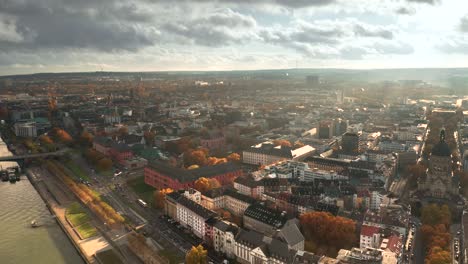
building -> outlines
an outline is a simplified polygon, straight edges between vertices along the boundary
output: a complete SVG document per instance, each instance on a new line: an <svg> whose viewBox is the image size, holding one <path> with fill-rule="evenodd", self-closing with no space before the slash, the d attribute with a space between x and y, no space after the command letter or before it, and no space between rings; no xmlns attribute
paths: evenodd
<svg viewBox="0 0 468 264"><path fill-rule="evenodd" d="M376 226L366 225L362 225L360 235L360 248L369 248L367 247L373 248L377 248L380 246L381 240L380 228Z"/></svg>
<svg viewBox="0 0 468 264"><path fill-rule="evenodd" d="M237 262L243 264L265 264L269 263L274 264L287 264L292 263L298 251L290 250L287 244L278 239L272 238L252 230L245 230L241 229L235 238L235 254Z"/></svg>
<svg viewBox="0 0 468 264"><path fill-rule="evenodd" d="M224 150L226 147L226 140L224 135L220 134L218 135L212 136L204 138L200 138L200 146L207 149L211 151Z"/></svg>
<svg viewBox="0 0 468 264"><path fill-rule="evenodd" d="M344 153L354 155L359 153L359 151L360 139L358 133L348 132L342 135L341 148Z"/></svg>
<svg viewBox="0 0 468 264"><path fill-rule="evenodd" d="M314 148L308 145L304 146L300 148L294 149L288 147L280 146L275 146L273 143L265 142L260 144L252 146L248 150L244 150L242 156L243 162L247 164L260 165L266 165L274 163L283 160L302 160L311 155L315 152Z"/></svg>
<svg viewBox="0 0 468 264"><path fill-rule="evenodd" d="M440 134L440 142L433 147L429 162L429 168L427 169L426 176L418 181L418 191L423 197L441 199L449 199L459 194L458 188L459 184L459 179L453 175L452 168L451 149L445 141L445 132L443 129Z"/></svg>
<svg viewBox="0 0 468 264"><path fill-rule="evenodd" d="M329 139L333 137L335 133L334 130L334 125L333 121L329 120L325 120L327 121L322 121L319 123L318 132L318 138L321 139Z"/></svg>
<svg viewBox="0 0 468 264"><path fill-rule="evenodd" d="M271 236L275 234L277 230L281 229L286 222L287 218L285 213L280 213L272 210L260 204L255 204L248 207L243 216L243 222L245 227L252 230L255 230L264 234Z"/></svg>
<svg viewBox="0 0 468 264"><path fill-rule="evenodd" d="M242 175L242 169L234 163L225 163L212 166L201 167L201 168L191 170L187 170L171 166L159 161L151 161L144 169L145 183L158 189L170 188L174 190L193 188L194 183L199 177L213 178L218 180L222 186L231 183L236 178Z"/></svg>
<svg viewBox="0 0 468 264"><path fill-rule="evenodd" d="M338 253L337 259L343 263L352 264L382 264L383 262L382 249L366 248L352 248L351 250L341 249Z"/></svg>
<svg viewBox="0 0 468 264"><path fill-rule="evenodd" d="M195 235L200 238L205 238L206 231L206 227L205 222L212 217L216 216L216 213L205 208L201 205L181 194L177 200L177 206L176 204L177 212L177 219L181 225L189 229Z"/></svg>
<svg viewBox="0 0 468 264"><path fill-rule="evenodd" d="M237 226L229 222L223 221L218 221L214 224L213 233L214 233L213 240L213 246L216 252L220 252L224 254L230 258L234 258L235 256L236 243L235 238L239 230Z"/></svg>
<svg viewBox="0 0 468 264"><path fill-rule="evenodd" d="M19 122L14 124L14 131L16 136L21 137L36 137L37 135L37 127L35 122Z"/></svg>

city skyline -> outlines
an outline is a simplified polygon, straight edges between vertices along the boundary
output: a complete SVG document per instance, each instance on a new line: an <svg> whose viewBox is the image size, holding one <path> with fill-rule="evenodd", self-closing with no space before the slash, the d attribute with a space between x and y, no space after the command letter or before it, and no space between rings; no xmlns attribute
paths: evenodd
<svg viewBox="0 0 468 264"><path fill-rule="evenodd" d="M389 0L376 2L360 0L345 1L339 0L290 1L229 1L191 0L181 1L176 5L164 0L131 2L117 0L76 2L72 1L46 0L36 1L1 1L0 6L0 69L2 75L44 72L97 71L123 71L244 70L292 68L342 68L359 69L382 68L455 67L468 67L468 12L463 7L467 5L453 0Z"/></svg>

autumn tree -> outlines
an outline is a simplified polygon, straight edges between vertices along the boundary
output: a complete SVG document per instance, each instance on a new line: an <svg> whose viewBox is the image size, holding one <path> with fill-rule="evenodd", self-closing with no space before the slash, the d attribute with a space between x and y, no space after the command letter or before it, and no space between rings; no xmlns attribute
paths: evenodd
<svg viewBox="0 0 468 264"><path fill-rule="evenodd" d="M241 158L239 154L237 153L232 153L226 157L227 160L231 162L240 162Z"/></svg>
<svg viewBox="0 0 468 264"><path fill-rule="evenodd" d="M318 248L323 247L321 251L325 254L333 255L337 252L331 252L330 248L332 247L336 250L343 248L350 248L355 245L357 241L356 228L356 223L350 219L333 215L327 212L320 212L316 211L303 214L299 217L303 232L303 233L307 241L311 241Z"/></svg>
<svg viewBox="0 0 468 264"><path fill-rule="evenodd" d="M57 140L58 141L65 144L68 144L72 143L73 140L69 133L62 129L58 128L54 128L51 132L52 134Z"/></svg>
<svg viewBox="0 0 468 264"><path fill-rule="evenodd" d="M207 152L206 152L202 149L199 149L195 150L190 150L185 152L184 155L184 163L186 166L190 166L195 164L201 166L205 166L207 163Z"/></svg>
<svg viewBox="0 0 468 264"><path fill-rule="evenodd" d="M96 164L97 169L101 171L107 171L111 169L113 164L111 159L107 158L103 158L99 160L98 160Z"/></svg>
<svg viewBox="0 0 468 264"><path fill-rule="evenodd" d="M187 264L206 264L207 262L207 250L204 249L202 245L198 245L197 247L193 246L192 246L191 250L187 252L185 262Z"/></svg>
<svg viewBox="0 0 468 264"><path fill-rule="evenodd" d="M145 131L144 134L144 138L147 145L152 146L155 144L156 133L152 131Z"/></svg>
<svg viewBox="0 0 468 264"><path fill-rule="evenodd" d="M203 193L212 189L218 188L221 186L218 180L214 179L215 178L210 179L203 177L201 177L195 181L194 186L195 189Z"/></svg>
<svg viewBox="0 0 468 264"><path fill-rule="evenodd" d="M300 141L295 141L294 144L294 148L300 148L305 146L305 144Z"/></svg>
<svg viewBox="0 0 468 264"><path fill-rule="evenodd" d="M446 225L447 229L450 225L451 221L451 213L449 207L445 205L440 206L436 204L430 204L428 205L423 207L421 211L421 220L423 224L431 225L434 226L440 224Z"/></svg>
<svg viewBox="0 0 468 264"><path fill-rule="evenodd" d="M173 190L169 188L165 188L167 189L163 189L154 191L154 202L155 208L159 209L163 209L164 207L165 196L168 194L173 192Z"/></svg>
<svg viewBox="0 0 468 264"><path fill-rule="evenodd" d="M93 139L93 135L87 131L85 129L81 134L79 138L79 143L83 146L88 147L92 145Z"/></svg>
<svg viewBox="0 0 468 264"><path fill-rule="evenodd" d="M290 143L288 140L280 139L279 140L275 140L273 141L274 145L279 146L277 145L284 147L292 147L291 141Z"/></svg>
<svg viewBox="0 0 468 264"><path fill-rule="evenodd" d="M129 134L128 129L128 127L124 126L123 126L119 128L117 133L119 137L125 136Z"/></svg>

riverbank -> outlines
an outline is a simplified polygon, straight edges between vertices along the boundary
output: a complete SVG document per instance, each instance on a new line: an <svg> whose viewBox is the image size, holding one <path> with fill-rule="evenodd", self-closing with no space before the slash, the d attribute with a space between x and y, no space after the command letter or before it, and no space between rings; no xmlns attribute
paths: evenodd
<svg viewBox="0 0 468 264"><path fill-rule="evenodd" d="M88 257L84 251L79 244L75 234L66 221L65 216L64 210L58 203L57 199L50 191L47 187L42 180L34 177L28 170L26 174L33 187L34 187L46 205L51 214L55 216L56 221L72 243L79 254L84 261L88 264L95 263L92 257Z"/></svg>
<svg viewBox="0 0 468 264"><path fill-rule="evenodd" d="M73 197L70 197L70 193L64 192L52 179L45 177L40 168L28 169L27 174L32 184L46 204L52 214L54 214L56 220L72 242L78 252L85 262L89 264L97 263L94 255L98 252L110 248L109 244L105 238L101 236L97 236L82 240L76 233L68 222L65 215L67 206L73 202Z"/></svg>

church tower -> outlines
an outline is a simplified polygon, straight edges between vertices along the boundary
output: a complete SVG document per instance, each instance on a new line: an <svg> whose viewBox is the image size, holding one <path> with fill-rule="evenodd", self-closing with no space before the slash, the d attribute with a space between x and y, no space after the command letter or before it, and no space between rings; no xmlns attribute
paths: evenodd
<svg viewBox="0 0 468 264"><path fill-rule="evenodd" d="M449 199L453 196L457 196L459 194L458 189L458 182L457 178L453 176L452 167L452 157L450 148L445 140L445 130L442 129L440 133L440 141L433 147L429 162L429 166L427 170L425 179L422 179L418 184L418 189L426 198L445 199Z"/></svg>

